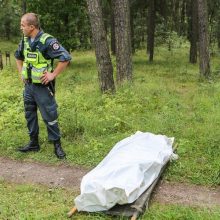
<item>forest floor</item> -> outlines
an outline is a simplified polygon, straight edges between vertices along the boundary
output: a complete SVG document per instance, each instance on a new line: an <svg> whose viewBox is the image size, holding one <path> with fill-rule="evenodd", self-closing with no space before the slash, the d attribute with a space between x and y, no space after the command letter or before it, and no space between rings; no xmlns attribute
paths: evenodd
<svg viewBox="0 0 220 220"><path fill-rule="evenodd" d="M90 170L77 166L69 166L64 163L60 165L49 165L40 163L32 162L23 162L0 157L0 179L4 181L9 182L21 184L37 184L44 185L50 187L59 187L73 190L79 193L80 191L80 184L82 177ZM155 189L152 200L160 203L167 204L179 204L188 206L199 207L206 207L210 208L216 206L220 206L220 186L216 187L209 187L203 186L193 185L182 183L167 182L162 180Z"/></svg>

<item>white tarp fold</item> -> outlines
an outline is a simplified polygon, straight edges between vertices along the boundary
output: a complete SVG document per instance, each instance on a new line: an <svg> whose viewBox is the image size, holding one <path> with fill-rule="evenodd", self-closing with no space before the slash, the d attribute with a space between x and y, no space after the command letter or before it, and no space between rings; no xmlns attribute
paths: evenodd
<svg viewBox="0 0 220 220"><path fill-rule="evenodd" d="M80 211L86 211L91 212L108 210L117 204L125 204L134 202L152 183L158 176L162 167L170 158L173 152L172 149L174 138L169 138L163 135L156 135L148 132L144 133L138 131L133 135L124 139L116 144L106 157L92 170L83 177L81 184L81 194L75 198L75 204L79 212Z"/></svg>

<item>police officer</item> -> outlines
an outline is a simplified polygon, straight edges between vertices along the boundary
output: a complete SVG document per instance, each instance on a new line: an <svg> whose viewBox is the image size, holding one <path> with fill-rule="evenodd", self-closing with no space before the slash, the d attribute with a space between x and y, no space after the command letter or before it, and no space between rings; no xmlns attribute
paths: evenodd
<svg viewBox="0 0 220 220"><path fill-rule="evenodd" d="M15 53L17 67L24 85L24 99L25 117L27 121L27 125L29 132L30 140L28 144L17 149L21 152L37 151L41 150L38 141L39 130L37 112L38 108L47 127L48 135L48 139L54 143L54 153L59 159L63 159L66 155L61 146L60 138L61 138L57 120L58 116L57 111L57 106L54 95L54 80L65 68L71 60L69 53L65 50L53 36L43 32L40 28L39 20L37 15L33 13L27 13L22 16L20 26L24 36L20 43L18 48ZM53 59L58 59L59 61L54 70L53 68Z"/></svg>

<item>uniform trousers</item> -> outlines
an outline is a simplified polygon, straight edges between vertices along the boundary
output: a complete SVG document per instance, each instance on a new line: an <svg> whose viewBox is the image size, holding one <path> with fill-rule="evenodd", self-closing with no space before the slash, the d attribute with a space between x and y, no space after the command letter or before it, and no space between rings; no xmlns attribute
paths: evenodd
<svg viewBox="0 0 220 220"><path fill-rule="evenodd" d="M29 132L30 139L31 138L37 138L39 134L38 116L37 112L38 108L44 121L46 125L48 134L48 139L51 141L55 141L59 140L61 136L59 128L57 119L58 119L57 107L58 107L53 93L52 92L47 86L41 84L27 83L25 85L23 96L24 99L25 117L27 121L27 125Z"/></svg>

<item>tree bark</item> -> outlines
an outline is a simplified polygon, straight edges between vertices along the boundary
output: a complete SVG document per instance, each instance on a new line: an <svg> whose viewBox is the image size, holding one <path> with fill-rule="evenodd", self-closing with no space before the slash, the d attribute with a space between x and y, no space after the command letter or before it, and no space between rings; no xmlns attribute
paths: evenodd
<svg viewBox="0 0 220 220"><path fill-rule="evenodd" d="M148 19L148 28L147 45L147 51L149 54L149 61L151 62L153 61L154 51L154 44L155 28L155 18L156 14L155 7L155 0L149 0L149 4Z"/></svg>
<svg viewBox="0 0 220 220"><path fill-rule="evenodd" d="M111 51L112 55L115 55L116 53L115 36L115 23L113 10L114 8L114 1L112 0L111 1L110 5L111 3Z"/></svg>
<svg viewBox="0 0 220 220"><path fill-rule="evenodd" d="M129 0L113 0L114 4L114 8L115 28L116 48L116 52L117 74L117 83L121 83L126 79L130 81L132 80L132 61L131 40L130 19L130 13Z"/></svg>
<svg viewBox="0 0 220 220"><path fill-rule="evenodd" d="M0 68L2 71L3 67L3 63L2 54L0 50Z"/></svg>
<svg viewBox="0 0 220 220"><path fill-rule="evenodd" d="M180 4L181 4L180 0L174 0L172 1L173 7L173 11L172 9L173 15L173 27L174 25L173 30L175 30L179 35L180 31Z"/></svg>
<svg viewBox="0 0 220 220"><path fill-rule="evenodd" d="M220 15L218 12L217 21L217 43L219 49L220 47ZM220 10L219 11L220 13Z"/></svg>
<svg viewBox="0 0 220 220"><path fill-rule="evenodd" d="M101 7L100 0L87 0L87 3L90 20L91 26L92 31L93 41L95 48L96 60L98 71L99 80L100 84L100 88L102 92L106 92L109 91L114 92L115 90L114 82L113 77L113 69L108 47L107 38L104 26Z"/></svg>
<svg viewBox="0 0 220 220"><path fill-rule="evenodd" d="M22 14L25 14L26 12L26 10L27 6L26 8L27 3L26 5L26 0L22 0Z"/></svg>
<svg viewBox="0 0 220 220"><path fill-rule="evenodd" d="M189 18L190 16L189 27L189 32L190 50L190 55L189 59L190 63L196 63L197 61L197 50L198 32L198 13L197 0L191 0L189 7L190 9Z"/></svg>
<svg viewBox="0 0 220 220"><path fill-rule="evenodd" d="M211 76L210 65L209 45L208 34L208 30L207 5L207 1L205 0L198 0L198 10L199 36L199 55L200 61L199 59L200 65L200 73L201 77L209 78Z"/></svg>
<svg viewBox="0 0 220 220"><path fill-rule="evenodd" d="M187 1L185 0L183 0L182 3L181 7L180 22L179 32L178 32L180 36L185 36L186 32L185 20L186 16L186 9Z"/></svg>
<svg viewBox="0 0 220 220"><path fill-rule="evenodd" d="M131 30L130 28L131 32L131 44L132 54L136 53L135 52L135 46L134 31L134 9L132 9L131 5L130 7L130 24Z"/></svg>

